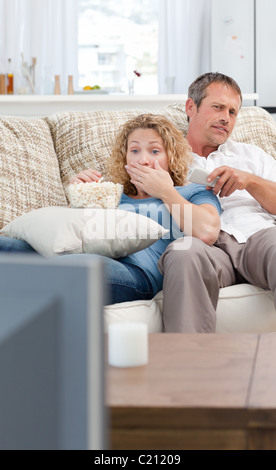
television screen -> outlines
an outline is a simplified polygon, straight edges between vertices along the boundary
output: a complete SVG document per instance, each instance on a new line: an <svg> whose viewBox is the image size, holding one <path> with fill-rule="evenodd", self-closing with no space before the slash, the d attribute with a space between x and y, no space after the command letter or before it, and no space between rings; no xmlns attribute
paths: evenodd
<svg viewBox="0 0 276 470"><path fill-rule="evenodd" d="M107 421L105 406L104 341L103 324L103 304L107 302L104 281L104 266L99 258L61 257L47 260L37 255L20 255L2 254L0 258L0 296L1 300L0 321L0 448L4 450L29 449L91 449L96 450L108 448Z"/></svg>

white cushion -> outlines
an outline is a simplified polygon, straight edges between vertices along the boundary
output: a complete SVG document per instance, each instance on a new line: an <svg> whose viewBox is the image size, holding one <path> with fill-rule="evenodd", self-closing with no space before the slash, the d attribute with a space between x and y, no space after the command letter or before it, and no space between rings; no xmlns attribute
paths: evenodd
<svg viewBox="0 0 276 470"><path fill-rule="evenodd" d="M246 333L254 333L258 332L262 333L276 331L276 311L274 305L274 300L272 292L249 284L238 284L220 289L219 300L217 308L217 332L222 333L231 333L235 332Z"/></svg>
<svg viewBox="0 0 276 470"><path fill-rule="evenodd" d="M163 330L161 313L163 300L163 291L157 293L155 297L151 300L142 300L118 303L106 306L104 313L104 327L106 332L108 332L108 327L109 323L120 322L142 322L147 324L149 333L159 333Z"/></svg>
<svg viewBox="0 0 276 470"><path fill-rule="evenodd" d="M240 284L220 289L218 306L217 307L217 318L216 333L253 333L276 332L276 311L274 305L273 296L272 292L247 284ZM150 333L157 333L162 332L163 291L161 291L151 300L127 302L110 305L105 307L104 319L106 332L110 322L139 321L147 323Z"/></svg>
<svg viewBox="0 0 276 470"><path fill-rule="evenodd" d="M64 207L45 207L25 214L17 218L4 227L1 231L4 235L23 240L29 243L37 252L46 257L54 256L66 253L93 253L115 258L122 257L148 247L169 232L153 220L145 216L119 209L79 209Z"/></svg>

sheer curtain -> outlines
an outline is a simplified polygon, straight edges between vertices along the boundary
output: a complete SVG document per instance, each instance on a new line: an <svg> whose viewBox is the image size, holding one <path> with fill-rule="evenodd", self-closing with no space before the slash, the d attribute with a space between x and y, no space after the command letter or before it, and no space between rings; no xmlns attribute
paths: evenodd
<svg viewBox="0 0 276 470"><path fill-rule="evenodd" d="M68 75L73 75L75 85L78 80L78 0L0 0L0 73L7 73L8 58L11 58L14 75L14 84L15 92L26 92L30 86L22 73L22 59L28 67L32 65L32 58L36 58L35 75L35 93L53 93L54 81L54 75L60 75L62 91L67 91Z"/></svg>
<svg viewBox="0 0 276 470"><path fill-rule="evenodd" d="M187 93L189 84L200 74L210 71L210 37L211 27L210 23L211 13L211 0L160 0L159 41L158 75L159 93L165 93L172 92L181 94Z"/></svg>

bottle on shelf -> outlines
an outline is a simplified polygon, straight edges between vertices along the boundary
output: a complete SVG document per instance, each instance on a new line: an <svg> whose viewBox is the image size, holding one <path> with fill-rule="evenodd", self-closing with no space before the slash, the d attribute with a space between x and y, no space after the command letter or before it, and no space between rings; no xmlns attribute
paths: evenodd
<svg viewBox="0 0 276 470"><path fill-rule="evenodd" d="M8 58L8 65L7 82L7 94L13 94L14 92L14 85L13 81L14 77L12 69L12 59L10 58Z"/></svg>
<svg viewBox="0 0 276 470"><path fill-rule="evenodd" d="M73 77L72 75L68 75L68 94L74 94L73 83Z"/></svg>
<svg viewBox="0 0 276 470"><path fill-rule="evenodd" d="M58 95L61 94L60 83L60 77L59 75L55 75L55 81L54 94Z"/></svg>
<svg viewBox="0 0 276 470"><path fill-rule="evenodd" d="M6 94L6 79L5 74L0 74L0 94Z"/></svg>

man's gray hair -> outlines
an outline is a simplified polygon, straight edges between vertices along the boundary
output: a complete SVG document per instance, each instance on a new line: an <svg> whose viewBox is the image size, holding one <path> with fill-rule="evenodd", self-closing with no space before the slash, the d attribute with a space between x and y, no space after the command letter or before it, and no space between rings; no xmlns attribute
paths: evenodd
<svg viewBox="0 0 276 470"><path fill-rule="evenodd" d="M210 84L215 83L221 83L237 92L239 94L242 104L242 95L240 87L234 79L228 76L221 73L215 72L208 72L198 77L190 86L188 90L188 98L192 98L198 109L203 99L207 96L207 88Z"/></svg>

